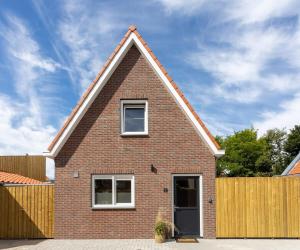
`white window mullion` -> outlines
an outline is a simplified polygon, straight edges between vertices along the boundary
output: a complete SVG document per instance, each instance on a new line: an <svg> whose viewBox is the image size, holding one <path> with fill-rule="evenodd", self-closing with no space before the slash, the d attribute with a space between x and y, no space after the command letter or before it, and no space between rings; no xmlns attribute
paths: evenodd
<svg viewBox="0 0 300 250"><path fill-rule="evenodd" d="M116 194L115 196L116 192L116 183L115 178L116 177L112 176L112 204L115 205L116 205Z"/></svg>
<svg viewBox="0 0 300 250"><path fill-rule="evenodd" d="M145 111L144 118L144 125L145 133L148 134L148 102L145 102L145 108L144 113Z"/></svg>
<svg viewBox="0 0 300 250"><path fill-rule="evenodd" d="M133 205L134 207L135 205L135 180L134 176L132 176L131 181L131 202Z"/></svg>
<svg viewBox="0 0 300 250"><path fill-rule="evenodd" d="M95 176L92 176L92 207L96 206L95 205L95 178L96 180Z"/></svg>

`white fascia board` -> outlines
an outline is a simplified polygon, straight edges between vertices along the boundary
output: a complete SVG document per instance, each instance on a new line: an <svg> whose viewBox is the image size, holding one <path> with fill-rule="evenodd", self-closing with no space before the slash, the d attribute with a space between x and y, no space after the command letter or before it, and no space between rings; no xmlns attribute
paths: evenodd
<svg viewBox="0 0 300 250"><path fill-rule="evenodd" d="M130 35L132 35L135 43L144 56L145 56L150 63L154 70L162 80L173 97L178 104L179 106L184 112L190 120L198 133L200 136L207 144L212 153L217 157L219 157L225 154L225 150L219 150L212 141L207 134L203 128L196 119L195 117L187 106L186 104L172 85L160 68L146 49L141 42L134 33Z"/></svg>
<svg viewBox="0 0 300 250"><path fill-rule="evenodd" d="M179 106L184 112L190 120L200 136L206 143L213 154L217 157L221 157L225 153L224 150L218 150L215 145L209 137L205 131L196 119L190 110L169 81L146 49L141 42L134 33L131 33L126 41L117 53L96 84L96 85L89 94L64 131L54 146L51 152L45 152L44 155L50 158L55 158L58 153L71 134L82 118L88 109L100 92L112 74L126 54L129 49L134 42L139 50L146 58L154 70L161 79Z"/></svg>
<svg viewBox="0 0 300 250"><path fill-rule="evenodd" d="M98 80L95 86L91 91L70 122L59 138L59 139L55 144L51 151L43 154L50 158L55 158L60 150L63 146L88 109L100 92L125 55L131 46L133 41L132 39L128 38L126 41L117 53L109 65L101 76Z"/></svg>
<svg viewBox="0 0 300 250"><path fill-rule="evenodd" d="M218 151L215 155L216 158L220 158L221 157L224 155L225 155L225 150L221 149L217 149Z"/></svg>

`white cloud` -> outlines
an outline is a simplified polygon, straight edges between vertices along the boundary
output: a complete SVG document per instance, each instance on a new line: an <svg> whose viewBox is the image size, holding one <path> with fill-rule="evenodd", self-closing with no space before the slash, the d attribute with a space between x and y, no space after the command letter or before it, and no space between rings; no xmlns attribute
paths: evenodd
<svg viewBox="0 0 300 250"><path fill-rule="evenodd" d="M185 0L153 0L156 2L160 2L164 7L167 13L171 14L173 12L179 12L183 14L191 15L194 14L202 8L205 3L206 5L207 0L191 0L187 1Z"/></svg>
<svg viewBox="0 0 300 250"><path fill-rule="evenodd" d="M187 55L186 60L196 69L205 71L214 78L214 82L208 86L206 90L199 90L204 95L202 99L209 105L213 105L214 99L222 98L233 105L240 103L251 105L267 103L271 98L280 104L279 112L276 105L266 111L260 108L262 114L253 124L263 132L269 128L278 127L291 127L300 121L297 109L300 105L299 101L300 91L300 21L296 26L290 21L299 19L300 9L300 2L296 0L244 0L222 1L186 1L180 0L174 1L158 0L168 14L195 16L196 18L202 13L208 16L213 16L209 23L209 27L204 27L206 32L210 27L215 31L210 36L200 29L198 48ZM221 122L217 120L212 120L213 127L217 127ZM288 100L284 98L294 92L294 97ZM227 126L222 129L225 133L229 130ZM211 93L217 98L211 98Z"/></svg>
<svg viewBox="0 0 300 250"><path fill-rule="evenodd" d="M56 69L62 67L52 59L42 57L40 53L40 49L36 41L31 38L31 35L26 27L17 17L13 16L6 16L7 20L9 24L9 28L2 25L2 29L0 30L0 34L9 44L7 50L10 54L12 56L21 61L25 64L29 65L31 67L37 67L50 72L54 72Z"/></svg>
<svg viewBox="0 0 300 250"><path fill-rule="evenodd" d="M263 22L270 19L284 16L289 15L294 15L299 13L299 1L295 0L275 0L277 1L271 0L234 0L226 3L227 7L224 9L224 13L225 17L229 20L233 20L235 19L239 21L243 24L255 23L259 22Z"/></svg>
<svg viewBox="0 0 300 250"><path fill-rule="evenodd" d="M245 128L245 124L241 124L234 122L228 122L224 121L220 122L219 119L219 117L215 116L213 115L215 114L207 113L203 112L202 114L201 112L201 118L205 123L207 126L209 130L213 135L224 136L229 135L233 133L235 129L238 130L244 129Z"/></svg>
<svg viewBox="0 0 300 250"><path fill-rule="evenodd" d="M206 13L210 15L213 15L215 20L223 22L232 21L237 21L241 24L248 24L262 22L266 21L270 19L290 15L299 15L299 10L300 2L297 0L234 0L227 1L213 0L188 0L190 1L182 0L152 0L158 2L163 6L166 12L170 14L193 15L199 15L199 13Z"/></svg>
<svg viewBox="0 0 300 250"><path fill-rule="evenodd" d="M44 59L44 60L36 55L35 55L33 51L23 51L18 53L18 52L15 51L11 54L17 58L25 63L27 63L31 64L32 67L37 67L45 70L50 72L54 72L60 65L52 60L50 59Z"/></svg>
<svg viewBox="0 0 300 250"><path fill-rule="evenodd" d="M52 136L55 131L53 127L49 125L43 126L39 126L36 122L36 117L27 112L26 109L28 108L27 103L16 102L12 100L12 98L7 96L1 95L0 98L0 118L1 116L0 125L0 131L2 131L0 134L0 154L23 154L27 153L32 154L41 154L45 150L47 145L50 141Z"/></svg>
<svg viewBox="0 0 300 250"><path fill-rule="evenodd" d="M106 58L102 58L104 53L107 57L107 47L109 47L116 33L116 30L125 28L121 22L119 22L117 14L114 17L113 13L102 8L89 8L82 8L83 5L88 5L88 2L76 1L64 1L63 9L65 16L59 23L59 33L63 41L70 51L70 55L72 59L70 67L72 80L75 85L79 83L80 84L81 92L86 89L86 88L95 77L103 64L104 64Z"/></svg>
<svg viewBox="0 0 300 250"><path fill-rule="evenodd" d="M299 93L289 100L285 101L280 104L280 110L276 112L274 111L266 111L262 113L261 118L261 119L255 122L254 125L255 128L259 129L259 133L262 134L268 130L268 129L277 128L283 128L290 129L295 126L293 125L299 124L300 118L300 93Z"/></svg>
<svg viewBox="0 0 300 250"><path fill-rule="evenodd" d="M299 85L300 75L299 71L300 63L300 27L295 27L267 24L272 18L281 18L285 17L298 16L300 12L300 2L295 0L244 0L222 1L210 1L200 0L188 1L178 0L174 1L164 0L158 0L170 14L183 14L199 16L200 13L206 13L206 15L213 15L214 19L210 19L211 25L215 32L208 40L206 44L204 39L199 40L198 49L189 53L185 59L197 69L205 70L216 79L210 90L229 101L235 101L245 103L253 103L260 99L266 91L281 93L300 89ZM280 72L275 71L270 64L278 59L286 66L296 70L293 72L287 70ZM199 32L203 33L201 27Z"/></svg>
<svg viewBox="0 0 300 250"><path fill-rule="evenodd" d="M7 23L0 26L0 36L6 41L5 46L5 50L12 64L11 69L15 78L15 88L19 95L23 97L25 96L33 105L35 102L35 95L37 94L34 87L43 83L36 81L39 77L43 75L43 72L48 72L53 73L61 66L52 59L42 55L38 44L32 37L28 29L20 18L19 20L16 16L8 15L6 17ZM34 109L38 107L31 107Z"/></svg>
<svg viewBox="0 0 300 250"><path fill-rule="evenodd" d="M11 82L15 91L15 95L0 95L0 132L0 154L40 154L45 151L53 136L56 131L54 127L46 122L48 108L52 103L51 98L47 96L47 89L43 85L49 74L56 72L61 66L52 59L43 55L38 43L34 39L24 21L12 15L5 17L6 22L0 24L0 35L4 41L4 50L8 59L10 73L12 76ZM47 98L47 103L44 102L44 98Z"/></svg>
<svg viewBox="0 0 300 250"><path fill-rule="evenodd" d="M277 72L268 66L274 60L280 60L290 67L299 67L291 59L289 55L293 54L293 58L298 58L300 54L295 53L295 49L298 45L293 42L296 33L290 33L283 29L252 27L250 28L244 27L233 31L233 35L222 34L219 43L226 46L213 47L209 45L200 45L198 51L191 53L187 56L187 61L191 63L196 69L204 69L216 78L216 83L212 88L216 94L223 97L228 100L249 103L254 102L260 98L267 91L278 92L282 93L294 90L300 89L299 83L300 75L298 72L293 72L288 70L283 72Z"/></svg>

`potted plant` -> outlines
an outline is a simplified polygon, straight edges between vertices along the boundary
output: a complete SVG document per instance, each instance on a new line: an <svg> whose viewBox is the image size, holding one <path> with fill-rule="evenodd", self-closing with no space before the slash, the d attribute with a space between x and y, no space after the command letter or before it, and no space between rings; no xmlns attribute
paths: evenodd
<svg viewBox="0 0 300 250"><path fill-rule="evenodd" d="M155 240L157 243L161 243L165 242L167 230L168 230L168 227L165 221L161 220L157 220L155 224Z"/></svg>
<svg viewBox="0 0 300 250"><path fill-rule="evenodd" d="M154 232L155 232L155 240L157 243L161 243L165 242L165 240L171 237L172 233L172 224L162 218L160 211L156 217Z"/></svg>

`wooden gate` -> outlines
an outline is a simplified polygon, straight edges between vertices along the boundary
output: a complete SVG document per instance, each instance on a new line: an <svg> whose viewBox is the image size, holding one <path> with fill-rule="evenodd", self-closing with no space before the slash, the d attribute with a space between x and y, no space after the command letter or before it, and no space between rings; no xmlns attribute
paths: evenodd
<svg viewBox="0 0 300 250"><path fill-rule="evenodd" d="M54 201L54 185L27 185L25 186L4 186L0 187L0 238L4 239L29 238L31 239L36 238L52 238L53 236Z"/></svg>
<svg viewBox="0 0 300 250"><path fill-rule="evenodd" d="M217 217L216 224L216 236L222 238L296 238L300 237L300 177L250 177L248 178L218 178L216 181L216 213Z"/></svg>

